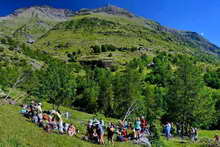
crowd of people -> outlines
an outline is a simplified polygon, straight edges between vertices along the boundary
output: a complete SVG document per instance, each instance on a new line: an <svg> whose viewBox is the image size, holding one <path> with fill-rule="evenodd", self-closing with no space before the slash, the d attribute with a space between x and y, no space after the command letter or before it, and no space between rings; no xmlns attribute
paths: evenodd
<svg viewBox="0 0 220 147"><path fill-rule="evenodd" d="M143 117L137 117L134 122L120 121L116 123L110 122L112 123L106 124L103 120L99 120L95 118L88 121L86 135L82 138L90 142L101 144L105 144L104 136L107 136L108 142L114 144L114 140L121 142L132 141L136 144L143 144L147 146L152 146L149 140L158 135L154 125L149 125L147 120ZM53 110L47 111L42 111L42 104L33 101L28 105L23 105L22 108L21 113L30 120L38 126L43 128L46 132L50 133L55 132L62 134L67 134L71 136L77 135L78 131L74 125L64 122L61 115L60 111ZM174 132L174 128L172 123L167 122L164 126L164 134L168 140L172 136L172 132ZM198 137L198 132L196 128L191 128L190 136L192 141L196 141ZM178 128L177 130L176 129L178 135ZM220 140L220 139L216 137L217 139Z"/></svg>
<svg viewBox="0 0 220 147"><path fill-rule="evenodd" d="M91 142L99 144L105 144L104 137L105 136L107 136L108 142L114 144L114 140L121 142L125 142L129 140L131 140L138 144L148 144L150 147L150 143L148 139L148 136L153 135L150 133L150 129L148 124L144 117L139 117L141 118L135 118L137 119L133 123L125 121L120 121L117 123L110 122L112 123L106 124L103 120L99 120L95 118L94 118L88 121L86 134L85 135L84 139ZM42 127L46 132L50 133L55 132L61 134L67 134L70 136L76 135L79 132L73 124L69 124L63 121L60 111L53 110L47 111L43 111L42 109L42 105L43 104L32 101L31 104L27 105L22 105L22 108L21 113L27 118L40 127Z"/></svg>
<svg viewBox="0 0 220 147"><path fill-rule="evenodd" d="M70 136L76 135L77 131L75 126L72 124L65 123L62 118L60 111L53 110L49 111L42 111L42 104L40 103L35 103L33 100L30 105L25 105L21 106L23 107L21 111L22 114L40 127L42 127L46 132L50 133L54 131L55 131L61 134L67 134Z"/></svg>
<svg viewBox="0 0 220 147"><path fill-rule="evenodd" d="M176 129L173 124L174 123L166 122L164 126L163 132L165 136L167 139L168 140L175 135L175 136L179 136L182 137L186 136L190 137L191 141L197 141L198 139L198 132L197 128L191 127L187 134L183 134L181 131L180 127L178 126L176 126Z"/></svg>
<svg viewBox="0 0 220 147"><path fill-rule="evenodd" d="M86 135L84 139L87 140L97 143L101 144L105 144L104 139L105 131L109 143L110 143L114 144L114 140L121 142L125 142L129 140L133 140L135 142L133 143L142 144L148 144L150 147L150 143L148 139L148 137L153 134L151 132L150 134L150 129L148 124L145 118L143 117L139 118L135 118L137 119L133 123L125 121L119 121L118 123L114 123L112 122L107 125L105 125L103 120L92 119L90 120L89 121L87 125L87 131Z"/></svg>

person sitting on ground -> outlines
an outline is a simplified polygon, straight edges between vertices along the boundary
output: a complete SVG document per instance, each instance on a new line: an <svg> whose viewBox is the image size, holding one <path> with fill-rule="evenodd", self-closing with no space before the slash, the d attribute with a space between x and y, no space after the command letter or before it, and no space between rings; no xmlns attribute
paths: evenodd
<svg viewBox="0 0 220 147"><path fill-rule="evenodd" d="M118 131L117 135L118 133L117 140L118 141L123 142L128 141L127 135L128 134L124 132L126 131L122 132L124 131ZM125 130L126 130L126 129L125 128Z"/></svg>
<svg viewBox="0 0 220 147"><path fill-rule="evenodd" d="M91 140L95 143L100 143L100 141L96 128L95 130L94 128L93 133Z"/></svg>
<svg viewBox="0 0 220 147"><path fill-rule="evenodd" d="M50 126L51 124L52 129L57 130L58 128L57 122L55 118L53 117L52 116L51 121L49 121Z"/></svg>
<svg viewBox="0 0 220 147"><path fill-rule="evenodd" d="M216 134L215 133L214 139L215 143L219 144L220 142L220 136Z"/></svg>
<svg viewBox="0 0 220 147"><path fill-rule="evenodd" d="M107 131L108 141L112 143L113 144L114 144L114 140L113 139L114 135L115 127L113 123L110 123L109 128L108 126Z"/></svg>
<svg viewBox="0 0 220 147"><path fill-rule="evenodd" d="M43 120L41 123L41 124L43 128L47 133L51 133L52 131L52 127L49 122L48 120L44 119Z"/></svg>
<svg viewBox="0 0 220 147"><path fill-rule="evenodd" d="M122 136L127 138L128 136L126 128L122 128L124 129L121 131Z"/></svg>
<svg viewBox="0 0 220 147"><path fill-rule="evenodd" d="M70 124L68 129L67 132L69 136L77 135L76 134L76 129L74 125L72 124Z"/></svg>
<svg viewBox="0 0 220 147"><path fill-rule="evenodd" d="M66 123L63 124L64 128L64 132L67 133L69 128L70 124Z"/></svg>
<svg viewBox="0 0 220 147"><path fill-rule="evenodd" d="M129 126L127 130L127 136L129 140L130 140L134 139L134 135L135 131L134 133L132 126Z"/></svg>
<svg viewBox="0 0 220 147"><path fill-rule="evenodd" d="M63 134L64 133L63 128L63 122L60 111L58 109L58 111L53 113L55 119L58 123L59 130L60 134Z"/></svg>
<svg viewBox="0 0 220 147"><path fill-rule="evenodd" d="M33 114L32 121L33 123L38 124L39 120L38 119L37 112L35 111L31 112L33 113L32 116Z"/></svg>
<svg viewBox="0 0 220 147"><path fill-rule="evenodd" d="M139 138L141 129L141 123L140 118L136 118L136 120L134 124L134 129L135 135L134 133L134 138L137 138L135 139Z"/></svg>
<svg viewBox="0 0 220 147"><path fill-rule="evenodd" d="M45 113L43 115L43 120L48 120L46 121L51 122L51 119L53 118L49 117L51 116Z"/></svg>

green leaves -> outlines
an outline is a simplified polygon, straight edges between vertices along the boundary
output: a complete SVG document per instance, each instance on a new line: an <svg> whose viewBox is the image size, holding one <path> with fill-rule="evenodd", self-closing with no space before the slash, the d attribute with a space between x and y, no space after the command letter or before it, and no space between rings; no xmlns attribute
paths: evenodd
<svg viewBox="0 0 220 147"><path fill-rule="evenodd" d="M57 61L51 61L49 65L46 70L41 71L41 74L39 74L39 87L35 89L35 95L37 92L37 96L40 98L46 99L47 100L53 104L58 106L59 107L61 105L71 105L74 101L74 97L76 93L76 83L75 78L72 74L72 69L67 65L63 63L61 63Z"/></svg>
<svg viewBox="0 0 220 147"><path fill-rule="evenodd" d="M212 98L211 93L208 92L207 89L204 89L204 84L201 72L200 71L188 58L184 58L183 57L182 62L179 62L179 66L175 74L175 78L172 85L169 86L168 101L168 114L172 120L173 121L177 123L177 122L184 125L184 129L187 130L187 127L193 125L198 127L204 125L209 125L213 120L215 112L214 106L215 102Z"/></svg>

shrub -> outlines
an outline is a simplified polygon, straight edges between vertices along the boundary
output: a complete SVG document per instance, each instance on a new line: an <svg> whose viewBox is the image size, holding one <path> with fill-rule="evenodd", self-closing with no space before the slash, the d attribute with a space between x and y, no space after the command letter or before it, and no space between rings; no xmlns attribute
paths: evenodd
<svg viewBox="0 0 220 147"><path fill-rule="evenodd" d="M91 49L93 50L93 53L101 53L101 49L100 46L96 45L92 46L91 45Z"/></svg>
<svg viewBox="0 0 220 147"><path fill-rule="evenodd" d="M108 57L112 57L113 56L112 53L109 53Z"/></svg>

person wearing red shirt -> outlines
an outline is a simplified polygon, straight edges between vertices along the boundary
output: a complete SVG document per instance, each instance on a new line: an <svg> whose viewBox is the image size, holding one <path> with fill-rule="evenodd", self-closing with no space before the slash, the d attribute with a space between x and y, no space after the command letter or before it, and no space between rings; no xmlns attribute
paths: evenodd
<svg viewBox="0 0 220 147"><path fill-rule="evenodd" d="M141 131L144 132L147 128L147 122L144 117L143 115L141 118Z"/></svg>

